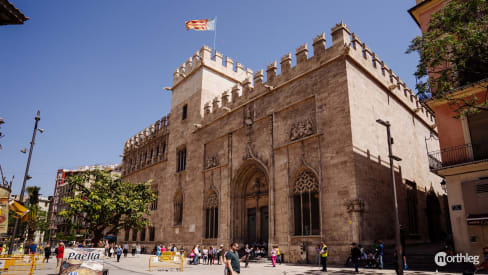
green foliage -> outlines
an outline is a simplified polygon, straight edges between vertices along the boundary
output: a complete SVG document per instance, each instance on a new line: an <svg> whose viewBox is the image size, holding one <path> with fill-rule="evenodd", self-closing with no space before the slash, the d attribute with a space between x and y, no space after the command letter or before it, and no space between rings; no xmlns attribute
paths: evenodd
<svg viewBox="0 0 488 275"><path fill-rule="evenodd" d="M27 241L31 243L34 239L34 235L37 230L38 221L40 209L39 204L39 193L40 187L36 186L30 186L26 188L29 198L27 202L29 211L27 214L28 215L27 226Z"/></svg>
<svg viewBox="0 0 488 275"><path fill-rule="evenodd" d="M149 204L155 200L156 196L151 190L149 186L150 182L135 184L124 182L119 177L114 177L100 170L90 171L68 178L69 184L73 184L77 194L72 198L63 199L70 207L59 214L64 217L68 223L75 224L82 224L93 236L94 242L96 243L103 238L103 234L115 234L121 229L140 229L144 228L150 224L147 217L150 213L149 208Z"/></svg>
<svg viewBox="0 0 488 275"><path fill-rule="evenodd" d="M486 89L488 78L488 0L453 0L446 4L444 8L432 15L428 30L421 36L414 38L408 48L407 53L416 52L420 53L420 59L415 76L420 80L416 86L418 93L421 97L431 96L435 99L444 99L455 106L459 114L481 111L488 111L488 104L486 95L482 98L471 97L459 98L452 97L452 93L455 89L469 85L480 86ZM430 76L427 81L425 79Z"/></svg>

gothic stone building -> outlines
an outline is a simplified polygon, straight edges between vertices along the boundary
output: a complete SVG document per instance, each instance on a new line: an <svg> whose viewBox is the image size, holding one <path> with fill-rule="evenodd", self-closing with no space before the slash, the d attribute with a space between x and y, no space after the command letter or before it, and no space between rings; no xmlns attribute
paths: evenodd
<svg viewBox="0 0 488 275"><path fill-rule="evenodd" d="M401 221L409 241L427 242L439 235L446 222L443 218L441 179L430 172L425 139L436 134L433 126L435 119L399 77L389 68L341 22L332 29L332 46L326 47L325 33L313 39L313 56L308 56L307 43L296 50L296 66L292 66L291 52L282 57L280 63L281 72L277 75L277 61L266 68L266 82L263 70L253 71L227 57L224 62L221 54L204 46L173 73L171 113L125 142L122 173L125 180L139 183L151 179L159 200L151 206L152 227L141 232L133 231L120 232L118 239L123 242L140 242L152 249L155 243L173 243L189 248L197 243L203 245L227 245L233 240L243 243L265 242L278 245L288 261L298 262L315 257L314 245L323 239L330 248L329 262L343 263L352 242L370 244L377 239L391 244L394 239L394 206L385 127L375 122L380 118L391 122L395 154L404 160L395 164Z"/></svg>

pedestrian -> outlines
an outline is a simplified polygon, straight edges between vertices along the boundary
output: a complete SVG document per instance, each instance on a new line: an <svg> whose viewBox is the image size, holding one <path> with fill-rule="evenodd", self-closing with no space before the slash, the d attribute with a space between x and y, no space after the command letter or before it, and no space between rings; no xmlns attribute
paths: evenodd
<svg viewBox="0 0 488 275"><path fill-rule="evenodd" d="M57 262L56 269L56 273L59 274L61 270L62 261L64 256L64 243L62 242L60 242L57 248L57 253L56 258Z"/></svg>
<svg viewBox="0 0 488 275"><path fill-rule="evenodd" d="M44 256L45 256L43 260L43 264L45 260L48 263L51 253L51 248L49 244L48 243L44 249Z"/></svg>
<svg viewBox="0 0 488 275"><path fill-rule="evenodd" d="M114 249L113 245L114 244L110 245L109 254L109 258L111 258L114 253Z"/></svg>
<svg viewBox="0 0 488 275"><path fill-rule="evenodd" d="M228 275L232 275L239 274L240 272L240 261L239 256L237 252L238 247L238 243L237 242L233 242L230 247L230 251L229 249L225 254L227 273Z"/></svg>
<svg viewBox="0 0 488 275"><path fill-rule="evenodd" d="M319 243L315 248L316 255L315 258L315 264L316 266L320 266L321 263L320 262L321 257L320 254L321 247Z"/></svg>
<svg viewBox="0 0 488 275"><path fill-rule="evenodd" d="M125 242L123 251L124 257L125 258L126 258L128 253L128 244L126 243Z"/></svg>
<svg viewBox="0 0 488 275"><path fill-rule="evenodd" d="M281 259L280 255L281 257L281 252L278 245L276 245L277 255L277 261L281 266Z"/></svg>
<svg viewBox="0 0 488 275"><path fill-rule="evenodd" d="M249 248L249 243L248 245L246 242L244 251L245 253L245 268L249 267L248 266L251 255L252 250L253 249Z"/></svg>
<svg viewBox="0 0 488 275"><path fill-rule="evenodd" d="M137 257L140 257L141 251L141 247L139 243L137 243L136 248L136 253Z"/></svg>
<svg viewBox="0 0 488 275"><path fill-rule="evenodd" d="M203 264L208 264L208 252L209 252L207 248L205 246L204 248L203 246L202 251Z"/></svg>
<svg viewBox="0 0 488 275"><path fill-rule="evenodd" d="M115 251L117 259L117 262L121 261L120 260L121 255L123 252L123 248L122 250L121 246L117 246Z"/></svg>
<svg viewBox="0 0 488 275"><path fill-rule="evenodd" d="M199 260L200 254L199 245L197 245L199 244L195 245L194 252L194 263L196 266L199 262Z"/></svg>
<svg viewBox="0 0 488 275"><path fill-rule="evenodd" d="M271 254L271 258L273 267L277 267L276 266L277 253L276 246L272 246Z"/></svg>
<svg viewBox="0 0 488 275"><path fill-rule="evenodd" d="M224 263L224 261L223 261L225 250L224 252L223 244L221 244L218 251L218 264L220 265Z"/></svg>
<svg viewBox="0 0 488 275"><path fill-rule="evenodd" d="M325 243L323 242L321 242L320 247L321 247L320 250L321 259L322 269L323 272L327 272L327 265L328 249Z"/></svg>
<svg viewBox="0 0 488 275"><path fill-rule="evenodd" d="M161 250L162 253L167 251L167 249L165 245L162 245Z"/></svg>
<svg viewBox="0 0 488 275"><path fill-rule="evenodd" d="M136 252L136 243L132 243L131 248L131 253L133 257L135 256Z"/></svg>
<svg viewBox="0 0 488 275"><path fill-rule="evenodd" d="M37 250L37 245L35 243L31 243L29 246L29 254L34 255L32 254L36 254Z"/></svg>
<svg viewBox="0 0 488 275"><path fill-rule="evenodd" d="M156 250L156 256L160 256L161 254L161 246L159 245L157 245Z"/></svg>
<svg viewBox="0 0 488 275"><path fill-rule="evenodd" d="M361 252L359 247L358 247L356 243L352 243L351 254L352 261L354 264L356 274L358 271L359 261L361 256Z"/></svg>
<svg viewBox="0 0 488 275"><path fill-rule="evenodd" d="M209 256L208 260L210 265L214 264L213 263L214 255L214 248L211 246L209 247L208 258Z"/></svg>
<svg viewBox="0 0 488 275"><path fill-rule="evenodd" d="M379 267L381 269L383 269L384 263L383 264L384 249L384 245L382 241L380 239L378 248L378 252L377 255L378 253Z"/></svg>

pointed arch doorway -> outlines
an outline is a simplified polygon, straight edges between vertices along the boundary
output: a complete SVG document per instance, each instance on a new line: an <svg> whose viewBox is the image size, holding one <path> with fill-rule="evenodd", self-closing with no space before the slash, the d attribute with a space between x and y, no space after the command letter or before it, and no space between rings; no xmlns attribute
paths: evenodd
<svg viewBox="0 0 488 275"><path fill-rule="evenodd" d="M233 181L231 192L231 213L232 236L233 240L243 243L251 243L249 244L268 242L269 232L269 180L264 166L257 161L253 160L247 160L240 168L236 176Z"/></svg>

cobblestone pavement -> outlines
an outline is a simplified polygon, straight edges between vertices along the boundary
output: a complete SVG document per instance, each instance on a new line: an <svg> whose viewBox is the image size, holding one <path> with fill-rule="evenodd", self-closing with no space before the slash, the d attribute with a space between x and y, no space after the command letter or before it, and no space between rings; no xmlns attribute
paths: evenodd
<svg viewBox="0 0 488 275"><path fill-rule="evenodd" d="M345 268L329 267L327 273L322 273L319 266L305 265L283 264L273 268L270 262L268 263L250 263L248 268L244 268L244 264L241 264L241 274L248 275L274 274L287 275L302 275L325 274L332 274L336 275L345 274L395 274L395 270L360 269L360 273L355 273L352 268ZM115 275L138 274L145 275L168 274L182 274L174 270L169 271L163 270L155 270L149 271L148 267L149 259L149 255L142 255L139 257L128 256L127 258L122 257L118 264L114 258L109 259L105 261L105 267L109 269L109 275ZM224 265L190 265L184 264L184 274L211 275L218 274L224 275ZM44 264L42 268L34 273L40 275L55 274L56 260L52 257L48 264ZM440 273L416 271L406 271L405 274L410 275L419 275L436 274L449 275L455 273Z"/></svg>

